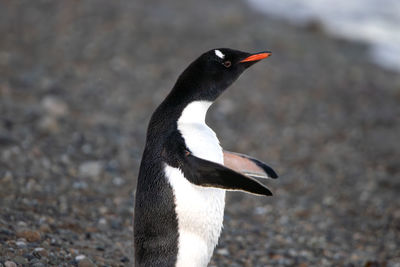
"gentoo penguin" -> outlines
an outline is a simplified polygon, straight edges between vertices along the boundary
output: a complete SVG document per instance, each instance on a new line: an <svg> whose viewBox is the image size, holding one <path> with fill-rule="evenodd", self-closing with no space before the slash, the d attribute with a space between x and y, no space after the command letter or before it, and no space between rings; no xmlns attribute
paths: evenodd
<svg viewBox="0 0 400 267"><path fill-rule="evenodd" d="M248 156L223 150L215 133L205 123L206 112L215 99L238 78L245 69L270 55L270 51L251 54L231 49L222 48L211 50L203 54L188 66L179 77L173 89L152 115L148 128L146 143L140 167L136 193L134 225L135 266L177 266L181 267L200 266L207 266L220 235L223 222L226 190L238 190L260 195L271 196L270 190L253 178L277 178L277 174L269 167L260 161Z"/></svg>

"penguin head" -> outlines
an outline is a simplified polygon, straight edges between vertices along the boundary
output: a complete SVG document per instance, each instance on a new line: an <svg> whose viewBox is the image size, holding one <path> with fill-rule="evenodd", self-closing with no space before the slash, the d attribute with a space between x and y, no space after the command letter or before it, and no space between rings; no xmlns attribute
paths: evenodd
<svg viewBox="0 0 400 267"><path fill-rule="evenodd" d="M186 94L191 97L190 101L199 100L213 101L237 79L243 72L246 69L255 63L270 56L271 52L266 51L255 53L249 53L227 48L219 48L217 49L213 49L203 54L188 66L186 70L182 73L177 82L177 87L182 89L181 93Z"/></svg>

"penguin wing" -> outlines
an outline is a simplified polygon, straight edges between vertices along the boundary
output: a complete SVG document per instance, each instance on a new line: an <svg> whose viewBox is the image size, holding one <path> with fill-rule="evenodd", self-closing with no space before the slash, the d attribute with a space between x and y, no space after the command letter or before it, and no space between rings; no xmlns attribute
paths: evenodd
<svg viewBox="0 0 400 267"><path fill-rule="evenodd" d="M279 177L274 170L270 167L264 163L259 160L243 154L231 152L225 150L223 151L224 157L224 165L227 167L245 175L255 178L271 178L275 179Z"/></svg>
<svg viewBox="0 0 400 267"><path fill-rule="evenodd" d="M221 188L228 190L239 190L259 195L271 196L272 192L267 187L256 180L226 167L220 164L199 158L190 153L186 153L184 163L180 167L188 180L193 183L200 186Z"/></svg>

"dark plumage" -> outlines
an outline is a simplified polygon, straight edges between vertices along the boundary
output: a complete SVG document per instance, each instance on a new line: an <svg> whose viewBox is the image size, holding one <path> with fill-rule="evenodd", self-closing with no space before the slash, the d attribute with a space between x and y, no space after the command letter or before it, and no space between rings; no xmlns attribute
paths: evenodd
<svg viewBox="0 0 400 267"><path fill-rule="evenodd" d="M269 52L252 54L230 49L219 49L206 52L193 62L187 68L179 77L171 92L155 111L151 118L148 128L146 142L139 173L136 194L134 228L135 262L137 266L175 266L177 261L179 233L174 192L164 172L165 165L180 169L188 181L196 185L218 188L240 190L262 195L272 195L268 188L249 176L233 170L221 164L197 157L186 144L184 138L178 128L177 123L184 109L191 103L198 101L213 101L229 86L236 80L245 69L259 60L268 56ZM267 171L266 177L271 173L276 176L272 169L263 163L250 158Z"/></svg>

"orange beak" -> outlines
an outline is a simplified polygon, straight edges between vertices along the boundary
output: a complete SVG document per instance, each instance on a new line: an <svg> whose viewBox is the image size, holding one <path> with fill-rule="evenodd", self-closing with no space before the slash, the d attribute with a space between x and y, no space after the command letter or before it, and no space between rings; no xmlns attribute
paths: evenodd
<svg viewBox="0 0 400 267"><path fill-rule="evenodd" d="M262 52L255 54L251 55L248 57L240 61L241 63L245 62L258 61L268 57L273 53L269 52L265 51L267 52Z"/></svg>

